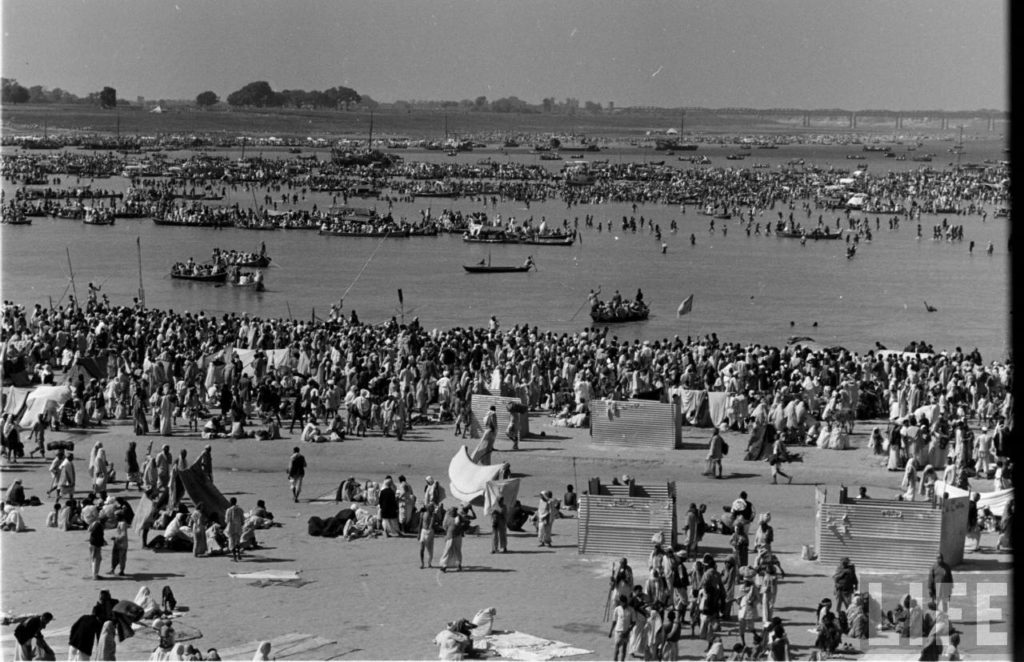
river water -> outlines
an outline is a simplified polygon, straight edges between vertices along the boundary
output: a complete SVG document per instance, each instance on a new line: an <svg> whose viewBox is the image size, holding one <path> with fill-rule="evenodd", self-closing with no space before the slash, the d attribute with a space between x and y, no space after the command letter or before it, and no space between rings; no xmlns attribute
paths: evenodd
<svg viewBox="0 0 1024 662"><path fill-rule="evenodd" d="M639 204L636 214L660 223L667 253L651 233L585 230L574 247L466 244L456 235L403 239L323 237L309 231L256 231L156 226L151 220L118 219L114 226L87 226L78 221L35 217L31 226L0 226L2 298L25 304L57 302L69 291L68 250L80 299L85 297L87 282L97 283L114 302L129 304L139 285L136 239L141 241L143 283L147 306L212 313L243 312L260 316L309 318L314 311L321 316L344 294L344 310L355 309L364 322L377 323L394 316L417 317L427 329L485 325L492 314L505 326L524 323L564 333L582 330L591 322L584 306L589 289L600 287L606 296L618 289L628 299L641 287L653 313L648 321L613 327L619 338L655 339L715 333L723 340L781 345L793 334L863 352L880 343L901 350L910 340L925 340L941 350L978 348L986 360L1004 359L1010 348L1008 219L976 216L948 217L950 222L965 225L965 241L952 243L931 241L931 229L942 217L922 216L924 239L916 240L914 225L905 221L899 232L888 232L885 218L872 243L861 243L854 259L846 259L844 241L806 242L745 234L737 220L715 222L728 227L728 236L707 233L708 217L674 207ZM213 247L256 250L262 240L275 263L266 273L266 292L170 280L170 264L188 259L207 260ZM858 152L858 147L797 146L754 152L745 164L722 158L736 148L702 147L718 167L766 162L773 166L795 157L850 170L865 161L874 170L914 168L923 164ZM630 204L585 205L566 210L564 203L499 203L496 209L466 200L430 200L434 212L443 207L557 221L593 214L598 221L633 214ZM460 267L489 257L494 264L519 264L531 254L539 269L526 274L472 275ZM470 162L486 157L536 161L534 155L507 156L488 149L455 157ZM597 158L633 160L675 158L634 150L630 153L605 152ZM394 204L393 214L415 219L428 201ZM922 148L936 153L935 169L946 166L948 142ZM128 181L116 178L94 181L94 188L124 190ZM239 191L220 204L253 205L253 193ZM330 206L330 194L309 195L298 206ZM1004 158L994 142L985 153L971 153L971 161ZM403 157L420 160L452 159L436 152L409 152ZM676 308L693 293L693 312L678 319ZM375 200L349 199L351 206L383 206ZM666 231L672 218L680 225L676 235ZM984 253L988 242L994 243L994 255ZM774 210L757 220L775 220ZM397 290L402 289L405 308L400 307ZM840 212L824 212L832 222ZM927 313L923 301L938 309ZM847 153L863 158L844 160Z"/></svg>

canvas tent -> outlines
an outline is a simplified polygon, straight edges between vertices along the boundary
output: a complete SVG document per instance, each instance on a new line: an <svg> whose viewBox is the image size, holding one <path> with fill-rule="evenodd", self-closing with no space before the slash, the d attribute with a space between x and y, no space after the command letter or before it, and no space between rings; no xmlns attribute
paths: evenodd
<svg viewBox="0 0 1024 662"><path fill-rule="evenodd" d="M6 399L4 406L3 413L18 416L21 412L32 389L28 388L23 388L15 386L9 386L5 392Z"/></svg>
<svg viewBox="0 0 1024 662"><path fill-rule="evenodd" d="M229 502L218 489L207 477L197 465L193 466L177 473L181 481L185 494L195 505L202 504L204 508L204 513L208 521L224 524L224 512L230 506ZM141 535L144 524L154 513L154 502L144 495L140 499L137 515L134 520L134 530Z"/></svg>
<svg viewBox="0 0 1024 662"><path fill-rule="evenodd" d="M40 414L46 414L52 417L57 416L61 407L72 398L72 390L67 384L58 386L39 386L27 395L23 414L19 424L22 428L30 428Z"/></svg>
<svg viewBox="0 0 1024 662"><path fill-rule="evenodd" d="M1002 517L1007 504L1013 500L1013 488L990 492L981 492L977 510L981 511L986 508L990 510L992 514L998 517ZM938 495L948 494L951 498L964 497L969 497L970 491L961 489L940 480L935 482L935 493Z"/></svg>
<svg viewBox="0 0 1024 662"><path fill-rule="evenodd" d="M470 458L467 448L464 444L452 459L449 466L449 491L453 497L464 502L469 502L484 495L487 488L488 483L497 481L503 465L482 465L474 463Z"/></svg>

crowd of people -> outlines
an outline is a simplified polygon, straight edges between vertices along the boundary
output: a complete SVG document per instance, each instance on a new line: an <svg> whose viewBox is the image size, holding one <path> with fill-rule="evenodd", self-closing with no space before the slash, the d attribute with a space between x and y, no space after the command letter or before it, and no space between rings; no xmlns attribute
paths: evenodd
<svg viewBox="0 0 1024 662"><path fill-rule="evenodd" d="M594 399L673 398L683 389L725 392L730 397L725 426L750 433L751 448L767 446L775 479L792 446L840 447L860 417L889 419L888 430L872 430L870 445L890 470L905 472L905 499L926 498L939 469L948 482L977 491L990 479L1002 487L1012 486L1012 362L984 361L977 351L936 352L922 342L903 352L876 350L863 355L840 349L814 349L798 342L782 347L722 342L715 336L626 342L602 328L561 335L522 325L503 330L495 318L487 328L463 327L428 333L418 323L367 325L335 304L326 319L306 321L167 311L114 305L91 289L88 301L51 309L4 303L5 375L33 384L53 384L74 368L68 403L33 422L32 439L43 454L46 430L93 427L110 418L132 419L137 436L174 436L179 418L207 439L248 436L252 419L262 420L260 434L275 437L298 424L303 442L327 442L353 435L401 433L428 420L467 425L472 394L516 395L532 410L587 412ZM720 622L729 621L735 604L741 650L785 656L785 628L772 612L780 566L773 553L770 513L756 517L744 493L722 516L705 523L703 507L687 509L684 549L653 552L646 584L639 586L619 567L613 585L615 651L671 658L684 624L707 645L708 655L724 655ZM99 576L109 531L111 574L125 572L128 527L141 531L143 545L204 555L223 553L240 560L243 550L256 547L255 531L275 524L262 500L246 514L234 498L223 512L209 511L201 500L186 508L182 471L197 471L213 484L211 446L191 463L183 449L175 456L169 445L137 455L133 442L124 459L123 481L144 491L153 506L148 513L134 512L125 498L107 494L117 476L100 440L89 455L90 495L77 501L74 454L59 449L50 467L57 503L47 523L60 529L88 531L92 576ZM473 508L444 505L435 480L428 480L421 501L402 475L396 483L388 476L379 484L343 480L336 500L351 505L329 524L343 537L417 537L422 567L433 567L434 536L445 536L439 569L457 572L463 565L461 537L478 526ZM483 515L492 525L492 552L507 551L506 531L534 521L540 546L550 545L553 521L576 500L571 488L561 500L544 490L535 507L503 503ZM863 619L837 598L833 617L824 605L817 621L821 654L834 653L845 635L840 612L851 625ZM733 554L725 561L700 553L701 537L709 530L728 534ZM23 454L18 421L9 415L3 427L4 454L11 463ZM294 500L299 500L306 464L297 446L287 468ZM708 471L721 476L722 453L712 438ZM940 612L909 603L899 608L908 613L928 613L936 624ZM12 488L5 499L12 512L25 495ZM897 609L889 625L895 629L909 617ZM999 525L1009 530L1013 506Z"/></svg>

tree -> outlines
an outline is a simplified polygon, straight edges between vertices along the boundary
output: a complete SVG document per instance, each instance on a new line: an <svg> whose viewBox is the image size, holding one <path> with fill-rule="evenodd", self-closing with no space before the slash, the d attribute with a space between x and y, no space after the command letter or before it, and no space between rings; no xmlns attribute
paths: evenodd
<svg viewBox="0 0 1024 662"><path fill-rule="evenodd" d="M275 94L267 81L257 81L248 84L236 91L229 94L227 98L227 103L232 106L252 106L261 107L274 105L275 101Z"/></svg>
<svg viewBox="0 0 1024 662"><path fill-rule="evenodd" d="M476 110L480 111L485 110L488 102L486 96L481 95L476 98L474 102L474 106Z"/></svg>
<svg viewBox="0 0 1024 662"><path fill-rule="evenodd" d="M211 91L205 91L197 95L196 100L197 105L203 108L207 108L220 102L218 95Z"/></svg>
<svg viewBox="0 0 1024 662"><path fill-rule="evenodd" d="M542 100L542 108L545 113L551 113L555 106L555 101L554 97L547 97Z"/></svg>
<svg viewBox="0 0 1024 662"><path fill-rule="evenodd" d="M550 147L553 149L558 149L561 147L561 143L559 139L555 137L552 137L549 142Z"/></svg>
<svg viewBox="0 0 1024 662"><path fill-rule="evenodd" d="M108 86L105 86L99 94L99 103L102 108L112 108L116 107L117 103L116 89Z"/></svg>
<svg viewBox="0 0 1024 662"><path fill-rule="evenodd" d="M30 97L30 93L28 89L21 85L14 79L2 78L2 101L6 103L24 103L28 101Z"/></svg>

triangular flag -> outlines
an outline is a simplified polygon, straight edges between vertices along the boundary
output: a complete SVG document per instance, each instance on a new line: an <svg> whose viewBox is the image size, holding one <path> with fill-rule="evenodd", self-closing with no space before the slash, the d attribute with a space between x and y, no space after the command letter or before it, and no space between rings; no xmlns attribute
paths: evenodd
<svg viewBox="0 0 1024 662"><path fill-rule="evenodd" d="M684 300L680 305L677 310L677 317L680 317L690 312L691 312L693 303L693 296L692 294Z"/></svg>

